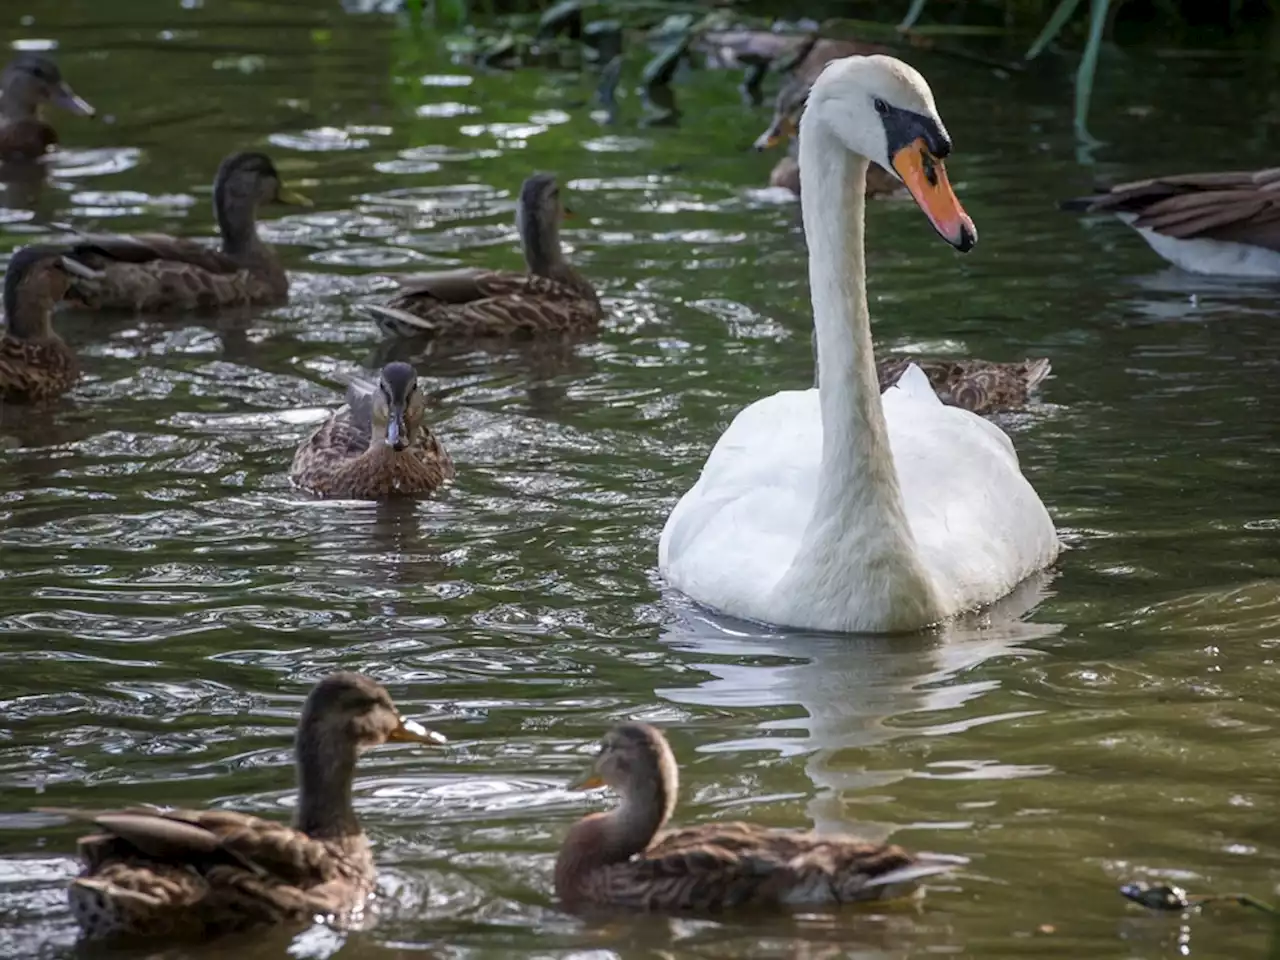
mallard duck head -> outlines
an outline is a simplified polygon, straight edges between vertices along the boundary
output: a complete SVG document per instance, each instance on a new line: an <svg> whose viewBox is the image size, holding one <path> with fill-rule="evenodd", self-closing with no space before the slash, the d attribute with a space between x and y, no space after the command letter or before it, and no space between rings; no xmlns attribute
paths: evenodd
<svg viewBox="0 0 1280 960"><path fill-rule="evenodd" d="M777 95L774 114L769 126L754 142L754 147L758 152L770 149L795 137L798 133L799 121L811 88L811 84L798 76L792 76L784 82Z"/></svg>
<svg viewBox="0 0 1280 960"><path fill-rule="evenodd" d="M443 736L401 716L389 694L381 685L364 675L348 672L338 672L318 682L308 696L303 708L298 735L300 756L306 742L350 745L357 752L389 742L415 742L437 744L447 742Z"/></svg>
<svg viewBox="0 0 1280 960"><path fill-rule="evenodd" d="M253 234L257 208L266 204L280 204L300 206L312 206L311 200L285 186L270 158L260 152L243 152L227 156L221 164L214 181L214 212L223 234L224 244L241 243Z"/></svg>
<svg viewBox="0 0 1280 960"><path fill-rule="evenodd" d="M556 177L549 173L534 173L523 182L517 203L516 222L527 266L532 273L545 274L548 269L562 262L559 232L561 221L573 213L563 204Z"/></svg>
<svg viewBox="0 0 1280 960"><path fill-rule="evenodd" d="M397 361L386 365L381 372L377 391L374 396L373 415L374 443L381 433L383 443L398 452L406 449L421 427L426 411L426 399L418 385L416 372L411 365Z"/></svg>
<svg viewBox="0 0 1280 960"><path fill-rule="evenodd" d="M22 248L13 254L7 266L4 279L3 300L7 327L11 335L24 338L47 336L51 335L51 317L54 306L66 296L71 280L63 264L64 248L37 245Z"/></svg>
<svg viewBox="0 0 1280 960"><path fill-rule="evenodd" d="M667 822L673 813L677 798L679 781L678 766L665 736L657 728L644 723L632 722L618 725L605 736L590 776L578 786L582 790L606 785L622 797L625 806L628 800L644 800L647 807L651 802L661 812L659 824Z"/></svg>
<svg viewBox="0 0 1280 960"><path fill-rule="evenodd" d="M0 114L11 120L31 119L39 115L41 106L49 102L78 116L94 116L95 110L89 103L77 95L62 77L59 69L53 61L43 55L28 52L20 54L11 61L0 75Z"/></svg>

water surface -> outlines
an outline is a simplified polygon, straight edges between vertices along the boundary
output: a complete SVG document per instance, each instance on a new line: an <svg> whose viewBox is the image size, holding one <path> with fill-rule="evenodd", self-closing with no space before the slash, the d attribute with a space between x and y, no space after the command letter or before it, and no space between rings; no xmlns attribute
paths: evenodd
<svg viewBox="0 0 1280 960"><path fill-rule="evenodd" d="M45 182L11 187L0 198L0 250L54 234L50 224L209 235L211 174L229 149L263 148L316 208L271 211L264 229L294 273L290 306L217 318L102 319L68 312L59 323L84 358L85 382L51 412L0 409L0 701L0 956L70 958L75 933L62 901L76 829L25 812L31 805L210 804L285 818L293 798L289 735L308 686L338 667L380 678L406 710L449 735L449 751L383 748L364 762L356 794L385 873L381 917L364 932L253 939L246 956L511 957L1249 957L1263 954L1267 929L1250 914L1154 918L1122 903L1115 885L1144 877L1271 896L1277 869L1280 570L1274 478L1280 470L1280 357L1274 286L1193 279L1167 268L1120 225L1058 213L1053 202L1101 177L1268 164L1277 129L1266 68L1247 59L1135 57L1103 73L1092 128L1109 143L1081 166L1062 77L1012 80L966 63L920 57L957 146L950 173L983 238L969 257L952 254L909 203L873 203L868 228L872 304L881 348L1008 359L1048 355L1056 372L1032 410L1002 420L1070 547L1055 570L982 619L911 638L797 636L719 620L662 591L654 563L660 525L734 412L757 397L812 378L805 266L795 207L759 194L772 159L745 152L766 117L740 104L732 75L700 72L681 78L682 127L641 127L639 98L624 95L619 124L602 127L590 112L591 79L567 72L479 73L407 38L394 17L332 0L159 4L143 0L25 0L0 16L0 43L55 46L65 74L104 114L99 123L60 117L65 149ZM550 863L565 828L604 798L570 792L606 727L623 717L663 723L683 764L682 821L749 817L777 825L849 829L971 859L917 908L748 920L585 924L558 911L550 894ZM409 351L435 398L433 420L460 467L457 483L437 500L386 507L315 503L295 495L284 476L295 446L339 399L346 377L392 355L350 305L388 287L387 271L457 265L516 266L513 192L532 169L557 170L578 214L565 231L574 258L600 286L610 314L599 339L567 348Z"/></svg>

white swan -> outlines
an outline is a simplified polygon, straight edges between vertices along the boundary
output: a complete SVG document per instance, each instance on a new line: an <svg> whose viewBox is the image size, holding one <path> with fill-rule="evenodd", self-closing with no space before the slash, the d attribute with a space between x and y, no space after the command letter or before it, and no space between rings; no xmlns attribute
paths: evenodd
<svg viewBox="0 0 1280 960"><path fill-rule="evenodd" d="M707 606L732 615L792 627L847 632L911 631L994 601L1056 558L1059 546L1052 519L1020 469L1011 441L998 427L967 411L943 405L914 366L881 398L873 359L864 265L864 184L869 157L900 176L941 237L963 252L974 246L977 234L950 187L942 161L952 147L928 86L916 70L889 56L869 56L832 61L816 81L802 119L800 140L801 194L821 377L818 389L781 392L744 408L718 441L693 488L680 500L663 529L659 547L659 568L672 586Z"/></svg>

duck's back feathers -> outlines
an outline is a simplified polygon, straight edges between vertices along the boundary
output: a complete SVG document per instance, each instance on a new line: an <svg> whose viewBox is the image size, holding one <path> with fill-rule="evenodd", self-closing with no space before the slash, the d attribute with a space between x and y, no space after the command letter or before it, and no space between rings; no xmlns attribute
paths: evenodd
<svg viewBox="0 0 1280 960"><path fill-rule="evenodd" d="M367 307L367 312L385 333L402 336L475 338L531 336L542 333L574 333L594 330L601 316L600 304L589 284L572 273L561 279L517 272L469 269L405 277L398 294L384 305Z"/></svg>
<svg viewBox="0 0 1280 960"><path fill-rule="evenodd" d="M177 935L183 936L215 935L272 923L308 920L318 914L343 913L358 907L373 889L374 867L362 834L339 842L314 839L283 824L229 811L158 810L145 807L107 812L48 810L96 825L101 832L81 838L79 848L86 872L71 885L72 910L88 937Z"/></svg>
<svg viewBox="0 0 1280 960"><path fill-rule="evenodd" d="M235 258L199 241L159 234L84 236L70 248L67 258L80 266L70 295L92 309L152 311L167 309L206 309L236 305L280 303L287 299L287 277L275 258L264 248L253 258Z"/></svg>
<svg viewBox="0 0 1280 960"><path fill-rule="evenodd" d="M844 903L892 898L912 892L920 878L949 870L953 864L932 864L893 845L872 844L841 836L825 836L805 831L772 829L748 823L719 823L674 830L659 836L647 850L631 860L596 870L586 878L592 888L582 892L588 900L643 910L711 912L748 905L771 906Z"/></svg>
<svg viewBox="0 0 1280 960"><path fill-rule="evenodd" d="M916 364L924 373L937 396L943 403L983 415L1025 406L1032 390L1051 373L1051 362L1045 357L1013 363L1003 363L974 359L924 361L909 357L885 357L876 363L882 392L894 385L912 363Z"/></svg>
<svg viewBox="0 0 1280 960"><path fill-rule="evenodd" d="M1062 205L1064 209L1122 214L1136 228L1145 228L1175 239L1201 238L1247 244L1280 252L1280 167L1261 170L1177 175L1141 180L1109 187L1093 195L1067 200Z"/></svg>

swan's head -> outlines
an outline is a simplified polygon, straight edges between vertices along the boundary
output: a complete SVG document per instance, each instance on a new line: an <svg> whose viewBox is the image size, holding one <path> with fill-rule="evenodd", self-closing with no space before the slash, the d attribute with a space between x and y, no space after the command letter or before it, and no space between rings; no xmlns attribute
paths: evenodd
<svg viewBox="0 0 1280 960"><path fill-rule="evenodd" d="M881 55L854 56L830 62L813 85L801 122L803 130L817 124L825 125L848 150L878 163L901 179L940 235L963 253L975 246L977 235L972 221L964 211L949 184L943 160L951 151L951 141L937 111L931 90L917 70L895 58Z"/></svg>

